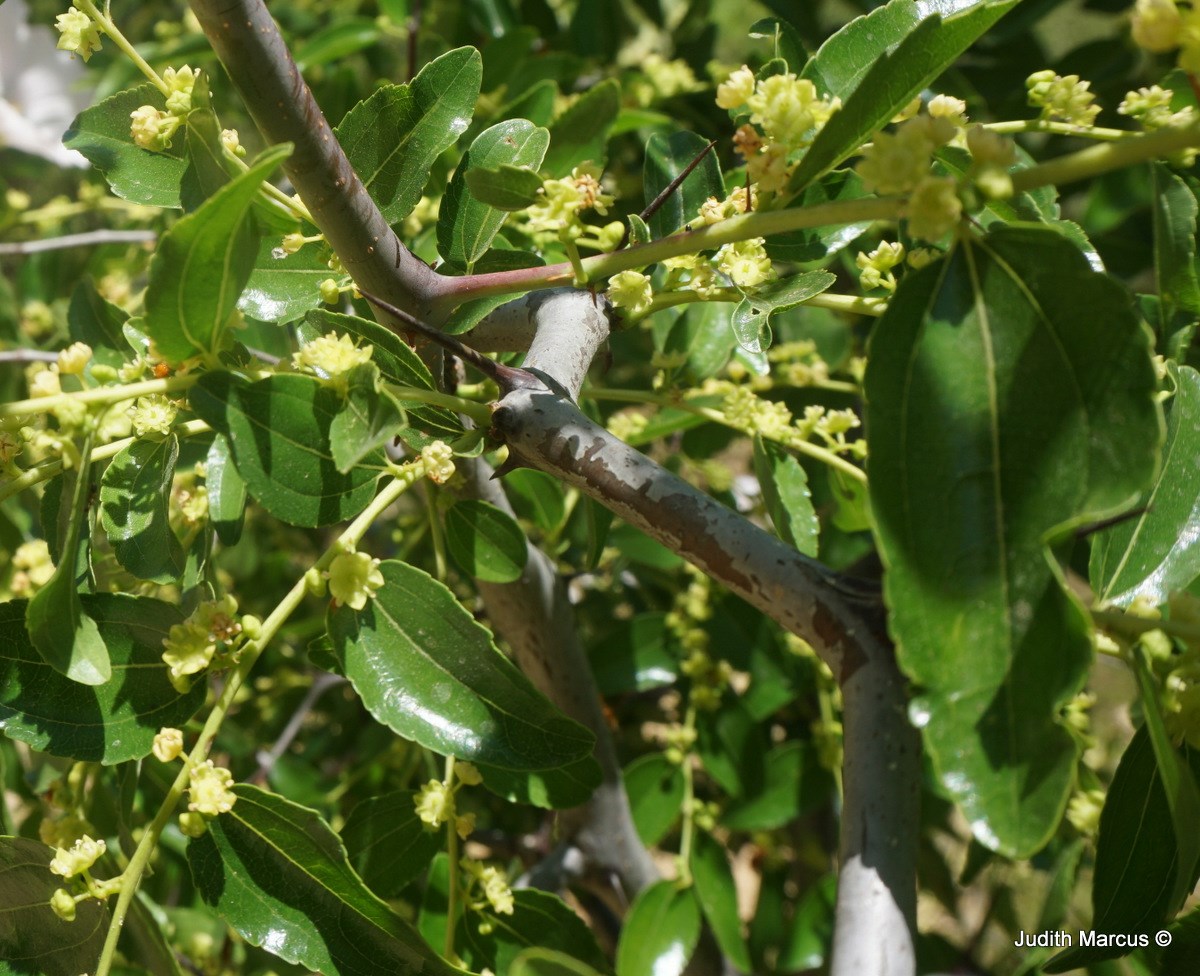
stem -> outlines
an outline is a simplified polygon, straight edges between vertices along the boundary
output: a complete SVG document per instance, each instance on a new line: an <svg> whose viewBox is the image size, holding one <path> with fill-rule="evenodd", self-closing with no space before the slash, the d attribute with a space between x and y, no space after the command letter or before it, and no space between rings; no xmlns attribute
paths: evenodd
<svg viewBox="0 0 1200 976"><path fill-rule="evenodd" d="M158 89L164 96L170 94L170 89L159 75L142 57L106 14L101 12L91 0L76 0L76 6L94 20L119 49L127 56Z"/></svg>
<svg viewBox="0 0 1200 976"><path fill-rule="evenodd" d="M26 470L0 487L0 502L32 486L53 478L63 470L63 462L59 459L51 459ZM112 457L131 444L137 438L129 437L110 442L91 451L89 458L90 463ZM193 420L172 428L172 433L181 437L190 436L211 430L205 421Z"/></svg>
<svg viewBox="0 0 1200 976"><path fill-rule="evenodd" d="M396 386L390 384L386 386L387 391L402 401L413 401L443 408L467 415L479 425L490 426L491 410L489 406L480 402L428 389Z"/></svg>
<svg viewBox="0 0 1200 976"><path fill-rule="evenodd" d="M1138 137L1135 131L1098 127L1086 127L1063 122L1034 119L1032 120L1017 120L982 124L984 129L1002 134L1029 133L1041 133L1089 138L1102 141L1115 141Z"/></svg>
<svg viewBox="0 0 1200 976"><path fill-rule="evenodd" d="M16 401L0 405L0 417L19 417L35 413L44 413L70 402L90 404L115 403L148 394L179 392L189 388L198 381L200 374L189 374L161 379L149 380L118 387L107 387Z"/></svg>
<svg viewBox="0 0 1200 976"><path fill-rule="evenodd" d="M606 389L602 390L588 389L585 394L595 399L650 404L664 407L681 409L750 436L756 434L790 449L807 455L826 464L863 483L867 484L867 475L862 469L829 450L807 441L785 441L758 431L748 431L730 422L721 411L691 403L686 400L677 400L642 391Z"/></svg>
<svg viewBox="0 0 1200 976"><path fill-rule="evenodd" d="M680 881L685 886L692 885L692 876L690 860L694 839L695 826L694 755L690 747L684 756L681 768L684 780L685 792L682 811L683 815L680 846L679 863ZM689 703L685 718L684 727L691 732L695 730L696 712L695 706Z"/></svg>
<svg viewBox="0 0 1200 976"><path fill-rule="evenodd" d="M148 230L122 230L102 229L92 231L22 242L0 243L0 256L28 254L86 246L125 243L146 243L156 241L157 232Z"/></svg>
<svg viewBox="0 0 1200 976"><path fill-rule="evenodd" d="M687 231L620 251L584 258L579 262L589 281L604 280L620 271L642 268L669 258L717 248L723 244L807 228L898 219L905 201L897 196L833 202L810 207L740 214L697 230ZM576 273L570 262L541 267L452 278L443 281L442 294L431 303L436 313L443 313L466 301L482 297L519 293L553 285L571 284Z"/></svg>
<svg viewBox="0 0 1200 976"><path fill-rule="evenodd" d="M801 303L803 306L825 308L837 311L861 314L877 317L883 315L887 309L887 300L882 298L823 293ZM681 291L656 294L649 309L641 318L647 317L662 309L683 304L714 301L729 302L740 302L743 298L742 292L732 288L722 288L703 294L693 291Z"/></svg>
<svg viewBox="0 0 1200 976"><path fill-rule="evenodd" d="M1155 630L1159 630L1188 642L1200 642L1200 625L1186 622L1166 619L1151 619L1134 616L1120 611L1092 609L1091 614L1094 623L1100 628L1112 631L1129 638L1136 639L1144 634Z"/></svg>
<svg viewBox="0 0 1200 976"><path fill-rule="evenodd" d="M1200 126L1193 125L1185 128L1172 128L1087 148L1012 174L1013 191L1017 193L1052 184L1059 185L1090 178L1117 169L1167 156L1179 151L1200 146Z"/></svg>
<svg viewBox="0 0 1200 976"><path fill-rule="evenodd" d="M109 928L95 976L109 976L123 923L157 841L188 785L191 770L206 759L212 743L237 694L262 652L306 596L307 590L303 575L265 620L258 638L243 645L237 667L230 675L193 748L190 752L156 815L140 841L122 876L122 887L112 914ZM387 485L315 563L314 568L324 571L346 547L356 545L372 524L412 483L404 479L396 479Z"/></svg>
<svg viewBox="0 0 1200 976"><path fill-rule="evenodd" d="M446 822L447 836L447 853L449 862L447 904L447 925L445 934L443 955L449 960L453 960L455 956L454 936L455 930L455 918L458 906L459 894L458 862L459 856L459 841L456 818L452 817ZM455 762L455 757L451 755L446 757L444 780L444 788L449 791L453 790Z"/></svg>

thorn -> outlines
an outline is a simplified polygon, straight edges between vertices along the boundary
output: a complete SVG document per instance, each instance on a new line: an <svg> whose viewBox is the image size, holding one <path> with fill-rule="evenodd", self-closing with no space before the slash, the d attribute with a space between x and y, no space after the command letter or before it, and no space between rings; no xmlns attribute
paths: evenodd
<svg viewBox="0 0 1200 976"><path fill-rule="evenodd" d="M537 380L524 370L502 365L403 310L380 298L359 288L359 292L368 302L429 340L476 368L482 374L496 383L505 394L515 388L537 384Z"/></svg>
<svg viewBox="0 0 1200 976"><path fill-rule="evenodd" d="M1143 505L1124 513L1081 526L1074 531L1075 539L1081 539L1132 519L1140 517L1151 510L1149 505Z"/></svg>
<svg viewBox="0 0 1200 976"><path fill-rule="evenodd" d="M641 220L646 221L658 211L716 145L717 141L712 139L687 165L638 215ZM629 233L628 224L616 249L621 250L627 244Z"/></svg>

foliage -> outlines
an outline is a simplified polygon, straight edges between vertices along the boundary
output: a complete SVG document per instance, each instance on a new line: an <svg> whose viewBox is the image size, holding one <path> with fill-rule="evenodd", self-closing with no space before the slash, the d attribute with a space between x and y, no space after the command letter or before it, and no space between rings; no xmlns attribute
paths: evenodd
<svg viewBox="0 0 1200 976"><path fill-rule="evenodd" d="M0 973L478 973L677 976L689 962L764 974L850 970L831 948L855 908L839 903L836 830L865 774L848 685L883 629L908 688L897 736L919 728L924 766L902 787L923 805L895 869L922 898L913 971L1088 972L1183 972L1199 937L1188 897L1200 875L1200 531L1197 212L1196 9L1166 0L1122 4L1004 0L766 5L774 15L754 22L733 2L273 3L281 45L257 63L237 47L276 29L262 9L210 40L212 6L75 5L68 11L8 3L0 21L31 17L30 57L83 59L96 93L62 137L87 165L73 170L0 147L0 598ZM514 357L559 289L573 286L602 323L607 350L581 390ZM579 404L570 444L538 463L491 409L530 388ZM285 46L333 129L303 103L263 107L239 80L287 70ZM739 551L696 557L715 520L784 569L752 580ZM785 569L852 608L848 617L793 613ZM675 474L722 503L694 517L661 501ZM533 345L573 358L588 330L575 321ZM663 878L621 859L624 844L665 853ZM595 472L611 435L648 456ZM1020 932L1074 935L1036 948L1014 947ZM574 843L594 871L569 873ZM396 293L365 296L382 274Z"/></svg>

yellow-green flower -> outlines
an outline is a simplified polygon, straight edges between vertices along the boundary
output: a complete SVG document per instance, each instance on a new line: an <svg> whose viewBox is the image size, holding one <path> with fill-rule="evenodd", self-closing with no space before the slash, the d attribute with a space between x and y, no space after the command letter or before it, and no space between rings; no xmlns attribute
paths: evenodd
<svg viewBox="0 0 1200 976"><path fill-rule="evenodd" d="M958 196L956 182L950 178L929 177L920 183L910 196L906 210L909 230L914 237L928 241L937 241L955 228L962 214L962 204Z"/></svg>
<svg viewBox="0 0 1200 976"><path fill-rule="evenodd" d="M85 13L72 6L67 12L56 16L55 26L60 33L57 45L58 49L80 54L85 63L94 52L101 48L101 38L99 26Z"/></svg>
<svg viewBox="0 0 1200 976"><path fill-rule="evenodd" d="M379 568L380 560L374 559L367 554L354 551L338 553L330 566L328 580L329 592L334 600L355 610L363 610L367 602L384 583L384 578Z"/></svg>
<svg viewBox="0 0 1200 976"><path fill-rule="evenodd" d="M207 760L192 769L189 781L189 810L207 817L213 817L231 810L237 798L231 789L233 778L230 771L222 767L216 767L212 760Z"/></svg>
<svg viewBox="0 0 1200 976"><path fill-rule="evenodd" d="M444 442L439 440L431 443L422 448L421 454L425 475L436 484L445 484L453 478L455 473L454 453L452 448Z"/></svg>
<svg viewBox="0 0 1200 976"><path fill-rule="evenodd" d="M82 374L93 355L93 350L88 344L81 342L76 342L59 352L57 363L60 374L76 375Z"/></svg>
<svg viewBox="0 0 1200 976"><path fill-rule="evenodd" d="M181 755L183 747L183 736L181 730L174 728L163 728L155 736L152 746L152 753L161 762L170 762L177 758Z"/></svg>
<svg viewBox="0 0 1200 976"><path fill-rule="evenodd" d="M627 309L631 316L640 316L650 309L653 299L653 294L650 277L636 271L627 270L618 273L609 280L607 294L610 302L614 307Z"/></svg>
<svg viewBox="0 0 1200 976"><path fill-rule="evenodd" d="M740 288L752 288L764 282L771 276L772 270L771 262L765 251L765 241L762 237L725 244L716 254L716 263L718 270L725 274Z"/></svg>
<svg viewBox="0 0 1200 976"><path fill-rule="evenodd" d="M135 404L129 408L129 414L136 436L143 437L151 433L168 434L177 414L177 405L163 394L152 394L139 397Z"/></svg>
<svg viewBox="0 0 1200 976"><path fill-rule="evenodd" d="M106 851L106 844L104 840L96 840L85 834L70 849L58 848L50 866L51 872L68 879L91 868L94 864Z"/></svg>
<svg viewBox="0 0 1200 976"><path fill-rule="evenodd" d="M53 894L50 900L50 906L56 915L65 922L72 922L76 916L76 898L65 889L59 888Z"/></svg>
<svg viewBox="0 0 1200 976"><path fill-rule="evenodd" d="M431 780L424 785L418 793L415 800L415 810L419 819L431 828L436 828L450 820L455 815L454 793L440 780Z"/></svg>
<svg viewBox="0 0 1200 976"><path fill-rule="evenodd" d="M322 379L336 382L351 370L370 361L374 349L370 345L359 347L351 336L331 332L310 342L293 355L293 364L297 369L310 371Z"/></svg>

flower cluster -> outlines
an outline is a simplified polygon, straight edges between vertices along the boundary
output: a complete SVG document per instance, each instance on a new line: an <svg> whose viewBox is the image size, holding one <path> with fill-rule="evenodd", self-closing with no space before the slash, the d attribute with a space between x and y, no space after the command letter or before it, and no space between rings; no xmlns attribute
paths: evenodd
<svg viewBox="0 0 1200 976"><path fill-rule="evenodd" d="M139 397L135 404L128 408L128 413L137 437L144 437L152 433L164 435L168 434L177 414L177 405L166 396L159 394L152 394Z"/></svg>
<svg viewBox="0 0 1200 976"><path fill-rule="evenodd" d="M67 879L74 877L88 871L106 851L106 844L104 840L96 840L85 834L70 849L58 848L50 866L51 872Z"/></svg>
<svg viewBox="0 0 1200 976"><path fill-rule="evenodd" d="M717 269L728 277L738 288L753 288L767 281L772 275L771 261L766 252L764 238L754 238L723 245L718 251L715 258Z"/></svg>
<svg viewBox="0 0 1200 976"><path fill-rule="evenodd" d="M346 374L358 366L366 364L372 357L373 347L369 345L360 347L351 336L330 332L309 342L293 355L293 364L296 369L312 373L330 385L340 388L347 382Z"/></svg>
<svg viewBox="0 0 1200 976"><path fill-rule="evenodd" d="M539 242L552 240L575 241L583 237L586 229L580 216L583 212L592 210L601 215L606 215L615 198L601 188L599 168L589 162L575 167L569 177L545 180L538 194L538 200L524 212L525 230Z"/></svg>
<svg viewBox="0 0 1200 976"><path fill-rule="evenodd" d="M132 112L130 133L135 144L148 151L162 151L170 147L174 136L192 109L192 94L199 72L185 65L181 69L168 68L162 73L166 89L165 111L148 104L140 106ZM237 136L235 131L232 135L235 143ZM225 144L226 136L222 132L222 139Z"/></svg>
<svg viewBox="0 0 1200 976"><path fill-rule="evenodd" d="M719 706L721 694L729 682L732 670L727 662L714 660L709 654L710 636L702 624L712 616L712 583L708 576L694 567L688 566L684 568L689 577L689 585L676 596L673 609L668 613L665 622L667 629L676 639L685 655L681 665L681 672L692 680L689 696L689 703L700 710L714 710ZM667 755L674 761L681 762L690 745L685 734L683 739L667 739Z"/></svg>
<svg viewBox="0 0 1200 976"><path fill-rule="evenodd" d="M647 105L657 101L699 90L702 86L698 82L690 66L682 59L667 60L664 56L658 53L651 53L644 58L638 66L650 84L637 92L639 103Z"/></svg>
<svg viewBox="0 0 1200 976"><path fill-rule="evenodd" d="M876 134L871 144L863 149L863 158L855 168L867 189L882 194L896 194L911 191L930 177L930 169L933 152L953 141L959 129L949 118L919 115L900 124L894 133L881 132Z"/></svg>
<svg viewBox="0 0 1200 976"><path fill-rule="evenodd" d="M906 252L902 243L891 243L883 240L873 251L868 253L860 252L856 254L856 264L860 271L860 281L864 289L882 288L889 292L894 292L897 282L891 270L904 261Z"/></svg>
<svg viewBox="0 0 1200 976"><path fill-rule="evenodd" d="M1117 109L1118 113L1136 119L1147 132L1167 128L1178 128L1195 124L1199 116L1194 106L1185 105L1177 110L1173 110L1174 92L1156 85L1129 92ZM1171 162L1183 168L1189 168L1193 165L1200 150L1190 148L1180 151L1169 158Z"/></svg>
<svg viewBox="0 0 1200 976"><path fill-rule="evenodd" d="M232 792L233 776L228 769L215 766L211 758L191 769L188 791L189 797L188 811L210 818L230 811L236 802L237 796Z"/></svg>
<svg viewBox="0 0 1200 976"><path fill-rule="evenodd" d="M170 762L179 757L183 749L183 736L181 730L174 728L162 728L155 736L152 746L152 752L156 759L162 762Z"/></svg>
<svg viewBox="0 0 1200 976"><path fill-rule="evenodd" d="M421 459L426 477L436 484L442 485L448 483L454 476L456 472L453 448L444 442L439 440L434 441L422 448Z"/></svg>
<svg viewBox="0 0 1200 976"><path fill-rule="evenodd" d="M14 572L10 585L12 595L19 598L31 596L48 583L55 571L48 545L45 539L35 539L19 545L13 554L11 562Z"/></svg>
<svg viewBox="0 0 1200 976"><path fill-rule="evenodd" d="M67 12L56 16L55 26L60 33L57 45L58 49L80 54L85 63L92 54L101 48L100 28L87 14L72 6Z"/></svg>
<svg viewBox="0 0 1200 976"><path fill-rule="evenodd" d="M653 295L650 277L637 271L627 270L618 273L609 280L607 292L610 304L614 307L627 310L628 315L635 318L643 315L652 307Z"/></svg>
<svg viewBox="0 0 1200 976"><path fill-rule="evenodd" d="M1080 80L1078 75L1061 76L1049 69L1032 73L1026 80L1027 96L1030 105L1039 109L1043 120L1058 120L1084 127L1090 127L1101 110L1099 105L1094 104L1095 96L1090 90L1090 82Z"/></svg>
<svg viewBox="0 0 1200 976"><path fill-rule="evenodd" d="M762 192L770 193L784 190L793 168L790 158L796 151L807 147L841 104L838 98L822 98L811 81L786 72L758 79L744 64L717 87L716 99L718 106L732 111L748 113L750 124L740 127L735 138L735 146L746 162L748 174Z"/></svg>
<svg viewBox="0 0 1200 976"><path fill-rule="evenodd" d="M227 595L218 600L202 602L184 622L172 626L163 642L164 649L162 657L169 669L168 676L173 686L183 692L190 686L190 677L209 667L220 644L228 648L242 633L242 627L235 617L237 604L233 596Z"/></svg>
<svg viewBox="0 0 1200 976"><path fill-rule="evenodd" d="M469 880L466 896L471 909L478 912L489 906L494 913L512 915L515 908L514 898L503 869L465 858L459 863L467 873ZM475 891L480 892L481 898L473 897Z"/></svg>
<svg viewBox="0 0 1200 976"><path fill-rule="evenodd" d="M482 783L482 776L473 764L459 761L454 764L454 773L458 782L452 786L439 780L430 780L418 792L414 802L417 816L430 830L436 830L443 824L453 822L457 835L465 840L475 828L475 815L471 813L459 815L456 810L456 795L461 786L474 786Z"/></svg>

